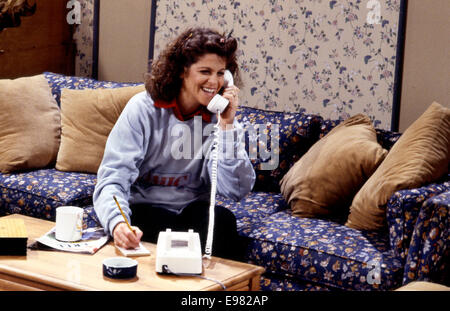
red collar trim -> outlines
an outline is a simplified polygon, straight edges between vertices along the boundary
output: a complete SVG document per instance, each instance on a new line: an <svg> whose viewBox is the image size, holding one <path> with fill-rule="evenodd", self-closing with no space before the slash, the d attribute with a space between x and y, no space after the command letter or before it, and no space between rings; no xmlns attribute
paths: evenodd
<svg viewBox="0 0 450 311"><path fill-rule="evenodd" d="M197 115L201 115L203 120L204 121L208 123L212 122L211 121L211 112L208 111L206 107L202 106L200 106L197 110L192 113L188 115L184 115L182 114L177 101L178 100L174 99L170 102L168 102L160 100L156 100L154 103L155 107L168 109L172 108L175 115L180 121L185 121L190 119Z"/></svg>

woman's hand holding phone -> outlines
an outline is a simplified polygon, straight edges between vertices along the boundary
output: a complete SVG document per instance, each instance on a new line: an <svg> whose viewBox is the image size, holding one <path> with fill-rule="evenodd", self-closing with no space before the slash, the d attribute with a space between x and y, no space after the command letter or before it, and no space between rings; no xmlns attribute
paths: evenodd
<svg viewBox="0 0 450 311"><path fill-rule="evenodd" d="M239 105L239 88L234 85L226 87L222 95L225 98L229 101L229 104L221 114L221 121L220 125L222 130L228 130L233 128L233 124L237 109Z"/></svg>

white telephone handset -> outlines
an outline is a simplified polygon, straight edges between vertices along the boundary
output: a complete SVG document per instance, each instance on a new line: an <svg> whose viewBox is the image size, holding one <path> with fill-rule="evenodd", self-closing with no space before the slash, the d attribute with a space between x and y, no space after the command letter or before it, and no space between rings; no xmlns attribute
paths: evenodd
<svg viewBox="0 0 450 311"><path fill-rule="evenodd" d="M222 96L218 94L216 94L210 102L207 107L208 110L214 113L218 113L216 112L222 113L225 109L227 106L229 102L227 99ZM224 88L226 87L233 86L234 84L232 73L228 70L225 70L224 74L224 78L225 82Z"/></svg>

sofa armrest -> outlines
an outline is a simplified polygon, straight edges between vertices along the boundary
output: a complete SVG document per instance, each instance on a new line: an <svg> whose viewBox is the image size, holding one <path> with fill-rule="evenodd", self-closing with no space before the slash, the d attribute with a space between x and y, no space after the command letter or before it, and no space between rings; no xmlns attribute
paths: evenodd
<svg viewBox="0 0 450 311"><path fill-rule="evenodd" d="M439 181L416 189L401 190L394 193L388 201L386 209L387 224L389 229L390 243L392 250L398 259L405 263L406 258L410 244L411 238L420 212L423 204L430 198L445 192L450 191L450 174Z"/></svg>
<svg viewBox="0 0 450 311"><path fill-rule="evenodd" d="M449 231L450 221L450 190L447 191L426 200L422 206L416 222L408 251L406 262L404 267L403 284L406 284L414 280L419 280L435 282L450 285L450 235Z"/></svg>

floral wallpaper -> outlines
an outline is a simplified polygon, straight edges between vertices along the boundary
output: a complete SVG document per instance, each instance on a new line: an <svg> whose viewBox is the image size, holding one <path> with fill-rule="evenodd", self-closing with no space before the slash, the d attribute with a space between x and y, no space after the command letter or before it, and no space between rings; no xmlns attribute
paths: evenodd
<svg viewBox="0 0 450 311"><path fill-rule="evenodd" d="M78 0L80 7L80 23L76 25L73 37L76 44L75 69L75 75L82 77L92 77L93 55L93 31L94 9L94 0Z"/></svg>
<svg viewBox="0 0 450 311"><path fill-rule="evenodd" d="M157 0L154 56L157 56L166 43L189 26L208 26L227 33L233 30L233 35L239 39L239 60L244 86L241 91L241 105L256 108L279 111L298 111L302 109L332 119L342 119L358 113L369 115L377 128L390 129L391 123L400 0L339 0L230 0L226 1L200 0L177 1L171 0Z"/></svg>
<svg viewBox="0 0 450 311"><path fill-rule="evenodd" d="M157 56L166 43L188 27L200 25L211 27L226 33L232 32L239 41L239 60L244 86L241 91L241 105L251 107L276 111L304 111L332 119L344 119L359 112L369 116L376 127L389 130L391 126L397 43L397 34L401 0L228 0L224 1L206 0L156 0L155 42L153 55ZM81 23L76 29L74 37L77 43L76 72L78 76L92 77L93 15L94 0L78 0L81 4Z"/></svg>

